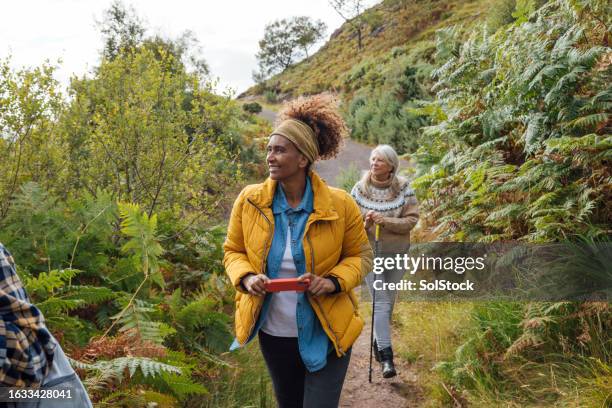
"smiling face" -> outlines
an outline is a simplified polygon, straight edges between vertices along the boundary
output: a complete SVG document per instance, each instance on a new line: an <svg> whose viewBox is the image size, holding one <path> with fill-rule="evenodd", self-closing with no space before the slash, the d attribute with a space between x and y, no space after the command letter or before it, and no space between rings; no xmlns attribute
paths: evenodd
<svg viewBox="0 0 612 408"><path fill-rule="evenodd" d="M380 155L374 154L370 159L370 170L372 174L376 179L380 180L384 180L388 179L390 175L394 168L386 162Z"/></svg>
<svg viewBox="0 0 612 408"><path fill-rule="evenodd" d="M284 181L304 173L304 169L308 166L308 161L303 154L301 154L294 144L285 137L278 135L272 135L269 140L267 147L267 154L266 159L269 169L270 178L279 181Z"/></svg>

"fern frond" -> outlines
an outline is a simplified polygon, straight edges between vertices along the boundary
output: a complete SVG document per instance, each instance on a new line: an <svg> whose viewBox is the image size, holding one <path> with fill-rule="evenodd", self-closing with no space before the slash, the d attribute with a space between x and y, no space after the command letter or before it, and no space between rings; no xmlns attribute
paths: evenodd
<svg viewBox="0 0 612 408"><path fill-rule="evenodd" d="M70 289L69 293L64 296L66 299L81 300L84 305L96 305L117 298L118 294L111 289L106 287L90 286L82 286L72 285Z"/></svg>
<svg viewBox="0 0 612 408"><path fill-rule="evenodd" d="M591 129L595 127L599 124L602 124L608 122L610 115L605 112L587 115L577 118L573 120L568 123L569 126L575 129L583 130L587 129Z"/></svg>
<svg viewBox="0 0 612 408"><path fill-rule="evenodd" d="M145 213L141 211L137 204L127 203L119 203L119 211L122 218L121 227L121 232L130 238L122 247L122 251L128 253L133 253L136 258L140 260L141 265L143 272L146 276L157 271L158 267L158 259L163 253L163 249L156 235L157 231L157 217L155 214L150 217Z"/></svg>
<svg viewBox="0 0 612 408"><path fill-rule="evenodd" d="M126 377L134 377L137 371L141 372L145 378L159 376L163 373L171 373L181 375L182 371L179 367L143 357L121 357L110 360L104 360L89 364L81 362L74 363L80 368L95 372L96 376L88 378L85 382L88 385L94 387L111 383L121 383Z"/></svg>
<svg viewBox="0 0 612 408"><path fill-rule="evenodd" d="M59 289L64 287L66 283L71 282L69 281L82 271L75 269L63 269L61 270L52 270L49 272L41 272L38 276L25 279L25 288L29 293L41 296L45 296L53 293Z"/></svg>
<svg viewBox="0 0 612 408"><path fill-rule="evenodd" d="M149 341L160 345L166 337L176 332L176 330L164 323L151 320L149 314L156 310L148 303L138 299L136 299L119 313L111 318L116 320L121 325L119 331L123 333L128 332L133 332L140 340Z"/></svg>

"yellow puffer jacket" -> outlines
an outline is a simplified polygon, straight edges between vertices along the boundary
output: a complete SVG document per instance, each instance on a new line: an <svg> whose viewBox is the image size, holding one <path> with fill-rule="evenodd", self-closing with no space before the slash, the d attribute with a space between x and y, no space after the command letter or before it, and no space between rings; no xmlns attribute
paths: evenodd
<svg viewBox="0 0 612 408"><path fill-rule="evenodd" d="M338 356L343 355L354 342L362 330L364 320L359 316L357 301L353 291L371 269L373 254L363 226L363 221L358 207L349 194L342 190L327 186L315 172L309 172L313 193L313 210L308 219L304 233L303 244L307 271L320 276L335 276L341 285L341 292L317 297L308 296L311 305L335 349ZM271 207L277 182L269 178L264 183L246 186L234 202L224 248L224 266L231 281L237 291L236 298L235 327L237 340L241 344L245 344L254 327L265 298L248 294L240 285L240 279L249 273L265 273L267 258L274 232L274 219Z"/></svg>

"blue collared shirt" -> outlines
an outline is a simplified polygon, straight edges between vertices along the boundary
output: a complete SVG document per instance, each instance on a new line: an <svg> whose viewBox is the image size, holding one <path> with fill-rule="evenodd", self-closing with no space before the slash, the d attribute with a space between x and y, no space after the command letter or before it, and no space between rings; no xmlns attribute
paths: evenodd
<svg viewBox="0 0 612 408"><path fill-rule="evenodd" d="M303 244L303 238L307 221L313 210L313 193L310 178L307 176L305 192L299 205L295 209L288 205L284 191L278 182L272 204L275 224L274 234L270 251L267 258L267 276L272 279L278 276L286 244L290 246L298 277L306 272L306 265ZM331 344L307 298L306 293L302 292L298 294L296 310L296 319L298 330L298 344L301 358L309 372L318 371L326 365L328 352L332 349ZM262 326L269 308L272 293L268 293L265 298L260 315L253 331L248 339L247 343L254 337ZM240 346L235 340L230 349L233 350ZM289 229L291 236L286 236Z"/></svg>

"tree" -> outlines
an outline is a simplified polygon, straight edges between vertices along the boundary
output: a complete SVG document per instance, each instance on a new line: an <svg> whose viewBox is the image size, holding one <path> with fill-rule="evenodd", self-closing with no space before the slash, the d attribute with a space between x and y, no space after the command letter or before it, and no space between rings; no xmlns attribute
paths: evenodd
<svg viewBox="0 0 612 408"><path fill-rule="evenodd" d="M327 27L323 21L319 20L314 20L306 16L302 16L298 17L294 17L291 21L295 37L296 44L300 46L304 52L307 59L309 56L308 51L310 47L322 39L325 34Z"/></svg>
<svg viewBox="0 0 612 408"><path fill-rule="evenodd" d="M367 16L364 15L364 11L371 5L369 1L365 0L329 0L329 3L334 10L348 23L357 36L358 44L358 51L363 48L362 40L364 27L367 25Z"/></svg>
<svg viewBox="0 0 612 408"><path fill-rule="evenodd" d="M259 43L260 51L256 54L258 61L259 71L253 73L253 77L256 82L260 82L268 76L277 72L283 71L305 56L308 57L308 49L323 37L326 30L326 24L319 20L314 20L309 17L304 16L294 17L289 20L285 19L277 20L265 26L264 37Z"/></svg>
<svg viewBox="0 0 612 408"><path fill-rule="evenodd" d="M119 54L127 52L135 52L138 47L143 46L153 52L158 60L164 57L157 51L162 50L167 53L173 54L178 71L184 65L205 78L209 73L209 66L201 54L201 48L198 40L193 32L189 30L185 31L177 38L167 38L159 35L145 36L147 29L142 20L132 7L127 7L119 0L115 0L104 13L103 21L96 22L103 37L104 45L102 52L102 57L109 60L115 59Z"/></svg>
<svg viewBox="0 0 612 408"><path fill-rule="evenodd" d="M0 172L3 176L0 182L0 219L5 217L9 209L13 197L24 182L29 181L41 182L46 188L50 188L64 168L67 160L63 153L63 147L55 129L55 119L61 112L64 106L57 82L53 77L55 67L48 63L36 68L11 69L11 59L1 59L0 64L0 148L3 153L3 159L0 163Z"/></svg>
<svg viewBox="0 0 612 408"><path fill-rule="evenodd" d="M276 71L281 71L291 66L294 61L297 57L298 50L296 48L295 39L288 20L287 19L278 20L266 25L264 32L264 38L258 42L260 49L256 56L261 68L266 74L270 74Z"/></svg>
<svg viewBox="0 0 612 408"><path fill-rule="evenodd" d="M135 11L132 7L128 8L119 0L115 0L111 5L104 13L103 21L96 22L103 36L104 46L102 53L103 57L112 60L124 49L128 50L133 48L142 43L146 29L142 21L137 15Z"/></svg>
<svg viewBox="0 0 612 408"><path fill-rule="evenodd" d="M212 94L210 83L201 83L198 75L187 71L174 55L162 47L154 52L147 47L142 46L127 54L120 53L114 60L104 60L93 78L73 79L70 90L71 102L61 120L61 130L68 143L67 156L75 159L69 163L68 174L73 175L64 182L77 190L85 188L93 193L100 188L111 192L117 200L141 203L150 215L158 208L169 209L205 210L214 206L215 193L231 183L229 178L236 170L229 150L238 140L234 134L238 107L229 99Z"/></svg>

